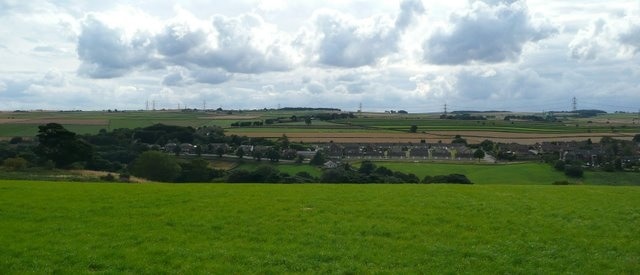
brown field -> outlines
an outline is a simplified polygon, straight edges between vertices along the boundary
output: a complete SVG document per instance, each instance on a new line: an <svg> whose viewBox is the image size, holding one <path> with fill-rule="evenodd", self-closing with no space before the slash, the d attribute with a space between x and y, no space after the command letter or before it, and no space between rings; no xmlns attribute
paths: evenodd
<svg viewBox="0 0 640 275"><path fill-rule="evenodd" d="M200 119L220 120L246 120L257 119L261 117L259 116L253 116L233 115L221 115L219 116L215 116L197 117Z"/></svg>
<svg viewBox="0 0 640 275"><path fill-rule="evenodd" d="M70 119L48 118L39 118L37 119L0 119L0 124L35 124L40 125L50 123L55 123L69 125L108 125L110 120L102 119Z"/></svg>
<svg viewBox="0 0 640 275"><path fill-rule="evenodd" d="M598 142L604 136L620 139L630 140L634 134L616 133L565 134L542 134L520 133L491 132L481 131L458 131L454 132L440 131L436 131L424 134L420 133L311 133L288 132L284 131L278 133L250 132L242 132L237 134L252 137L278 138L285 134L291 141L311 143L318 142L355 143L419 143L422 139L429 143L434 143L440 141L448 143L453 139L456 134L460 135L470 143L479 143L486 139L496 142L509 143L514 142L524 144L533 144L548 141L580 141L590 139L594 142Z"/></svg>

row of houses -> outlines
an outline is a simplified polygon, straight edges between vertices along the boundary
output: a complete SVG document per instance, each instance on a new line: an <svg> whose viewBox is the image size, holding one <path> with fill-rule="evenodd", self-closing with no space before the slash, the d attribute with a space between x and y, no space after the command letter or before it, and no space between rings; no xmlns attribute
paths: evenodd
<svg viewBox="0 0 640 275"><path fill-rule="evenodd" d="M329 144L319 145L319 150L323 150L328 157L334 159L406 159L443 160L472 160L473 156L474 150L462 144L425 144L427 143L415 144L408 143L406 144L379 144L371 143L355 144L347 143L349 144L327 143Z"/></svg>
<svg viewBox="0 0 640 275"><path fill-rule="evenodd" d="M306 151L299 151L292 149L285 149L280 151L281 157L285 159L292 159L299 157L311 159L317 151L321 151L329 158L334 160L349 159L404 159L427 160L473 160L474 149L470 148L463 144L423 143L416 144L410 143L398 143L394 144L382 143L326 143L313 145L311 149ZM614 145L608 144L592 143L586 142L545 142L532 145L526 145L515 143L504 143L496 144L493 151L487 153L493 154L503 159L523 161L532 160L540 160L543 155L553 155L562 160L579 160L589 165L595 165L605 159L610 159L612 154L620 157L627 161L640 161L640 144L627 141L622 141ZM235 149L224 143L214 143L205 145L200 148L198 146L186 143L181 144L167 143L163 149L168 152L177 152L189 154L202 153L210 153L214 154L220 150L225 153L231 153L241 148L247 156L257 152L264 154L274 146L248 145L241 145Z"/></svg>

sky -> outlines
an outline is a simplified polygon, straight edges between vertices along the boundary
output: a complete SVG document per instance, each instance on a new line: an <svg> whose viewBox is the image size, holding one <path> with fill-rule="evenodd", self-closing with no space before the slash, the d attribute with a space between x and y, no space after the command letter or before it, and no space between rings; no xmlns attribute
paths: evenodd
<svg viewBox="0 0 640 275"><path fill-rule="evenodd" d="M355 112L361 104L363 111L405 110L411 112L441 112L447 103L448 110L469 110L552 111L570 110L575 96L578 109L640 112L640 2L608 0L458 0L436 1L405 0L399 1L339 0L315 1L255 0L212 1L203 0L163 1L0 0L0 110L137 110L155 107L159 109L192 108L254 109L288 107L332 107Z"/></svg>

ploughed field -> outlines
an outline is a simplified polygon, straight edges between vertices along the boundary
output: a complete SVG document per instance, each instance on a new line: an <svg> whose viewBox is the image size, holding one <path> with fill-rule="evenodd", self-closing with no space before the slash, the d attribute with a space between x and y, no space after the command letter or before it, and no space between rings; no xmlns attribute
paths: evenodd
<svg viewBox="0 0 640 275"><path fill-rule="evenodd" d="M640 271L640 189L633 187L587 186L485 185L331 185L181 184L122 184L10 181L0 181L0 269L5 273L84 273L88 272L167 273L376 273L551 273L627 274Z"/></svg>

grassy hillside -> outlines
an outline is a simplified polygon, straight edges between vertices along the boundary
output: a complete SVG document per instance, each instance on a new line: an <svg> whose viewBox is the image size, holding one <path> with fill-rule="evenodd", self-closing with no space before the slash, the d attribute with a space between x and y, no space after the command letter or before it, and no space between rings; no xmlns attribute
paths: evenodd
<svg viewBox="0 0 640 275"><path fill-rule="evenodd" d="M166 273L325 273L537 273L616 274L637 272L640 268L640 226L640 189L631 187L474 185L470 186L435 185L201 185L61 183L14 181L0 181L0 269L5 273L85 273L89 272Z"/></svg>

